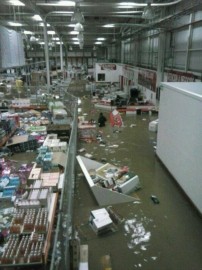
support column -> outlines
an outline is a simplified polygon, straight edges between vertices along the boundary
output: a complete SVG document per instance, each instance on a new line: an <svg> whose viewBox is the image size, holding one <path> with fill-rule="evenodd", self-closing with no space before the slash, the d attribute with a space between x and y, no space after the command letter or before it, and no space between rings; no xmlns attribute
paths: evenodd
<svg viewBox="0 0 202 270"><path fill-rule="evenodd" d="M156 86L158 87L163 80L164 70L165 53L165 42L166 36L164 32L163 32L159 34L159 39L158 52L158 56L157 73L157 79Z"/></svg>
<svg viewBox="0 0 202 270"><path fill-rule="evenodd" d="M61 39L60 41L60 64L61 72L64 73L64 69L63 58L63 47Z"/></svg>
<svg viewBox="0 0 202 270"><path fill-rule="evenodd" d="M48 43L47 27L46 21L45 20L43 21L44 25L44 39L45 45L44 43L45 53L46 68L47 84L47 91L49 94L50 90L50 71L49 58Z"/></svg>

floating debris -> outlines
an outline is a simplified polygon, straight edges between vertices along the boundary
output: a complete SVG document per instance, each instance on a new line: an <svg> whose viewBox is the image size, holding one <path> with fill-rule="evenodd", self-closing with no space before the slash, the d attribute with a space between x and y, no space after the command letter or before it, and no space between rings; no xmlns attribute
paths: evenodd
<svg viewBox="0 0 202 270"><path fill-rule="evenodd" d="M141 247L141 250L145 250L144 251L148 249L143 245Z"/></svg>
<svg viewBox="0 0 202 270"><path fill-rule="evenodd" d="M155 204L159 204L160 202L158 198L154 195L151 195L151 199Z"/></svg>
<svg viewBox="0 0 202 270"><path fill-rule="evenodd" d="M141 201L137 200L139 201L134 201L133 204L141 204Z"/></svg>
<svg viewBox="0 0 202 270"><path fill-rule="evenodd" d="M142 223L141 222L137 222L137 219L136 218L128 220L127 220L124 225L125 232L128 234L130 233L131 235L130 247L132 245L134 246L142 243L143 242L148 242L150 240L151 234L150 232L146 232L146 231Z"/></svg>

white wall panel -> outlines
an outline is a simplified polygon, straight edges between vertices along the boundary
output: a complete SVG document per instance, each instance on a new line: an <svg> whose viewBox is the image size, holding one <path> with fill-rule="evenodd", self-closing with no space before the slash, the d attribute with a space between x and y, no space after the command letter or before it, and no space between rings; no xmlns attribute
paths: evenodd
<svg viewBox="0 0 202 270"><path fill-rule="evenodd" d="M202 69L202 51L193 51L190 53L190 57L189 70L191 70L196 71L201 73Z"/></svg>
<svg viewBox="0 0 202 270"><path fill-rule="evenodd" d="M202 24L199 26L197 26L193 28L192 40L191 44L191 48L194 49L199 49L199 47L202 51Z"/></svg>
<svg viewBox="0 0 202 270"><path fill-rule="evenodd" d="M198 83L163 83L163 88L161 92L157 141L157 154L158 156L182 188L198 209L202 214L202 138L202 82Z"/></svg>
<svg viewBox="0 0 202 270"><path fill-rule="evenodd" d="M185 50L187 46L188 34L189 34L188 29L187 27L187 29L179 31L180 32L175 32L174 37L174 46L175 50Z"/></svg>
<svg viewBox="0 0 202 270"><path fill-rule="evenodd" d="M195 20L197 21L202 20L202 11L199 11L195 12Z"/></svg>
<svg viewBox="0 0 202 270"><path fill-rule="evenodd" d="M174 55L173 64L175 68L184 69L186 62L186 52L174 52Z"/></svg>

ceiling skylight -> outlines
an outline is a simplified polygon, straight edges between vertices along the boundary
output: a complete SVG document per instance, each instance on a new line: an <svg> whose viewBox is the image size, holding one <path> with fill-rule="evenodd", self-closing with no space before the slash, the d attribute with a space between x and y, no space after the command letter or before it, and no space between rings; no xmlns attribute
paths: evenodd
<svg viewBox="0 0 202 270"><path fill-rule="evenodd" d="M37 21L42 21L42 19L40 15L36 14L32 17L32 18Z"/></svg>
<svg viewBox="0 0 202 270"><path fill-rule="evenodd" d="M15 6L25 6L25 4L18 0L9 0L9 2L8 3Z"/></svg>
<svg viewBox="0 0 202 270"><path fill-rule="evenodd" d="M16 26L16 27L24 25L22 23L14 22L9 22L7 23L11 26Z"/></svg>

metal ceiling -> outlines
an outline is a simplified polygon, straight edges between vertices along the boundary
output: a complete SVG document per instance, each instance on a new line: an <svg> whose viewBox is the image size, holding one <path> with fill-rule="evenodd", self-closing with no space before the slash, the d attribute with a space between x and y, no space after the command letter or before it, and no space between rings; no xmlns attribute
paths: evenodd
<svg viewBox="0 0 202 270"><path fill-rule="evenodd" d="M131 29L137 32L143 29L148 29L162 27L167 28L172 27L170 23L172 19L186 12L190 12L194 9L201 8L201 0L194 0L190 1L184 0L137 0L134 2L129 2L125 0L120 1L114 0L76 0L70 7L64 1L42 0L20 0L25 6L15 6L10 4L10 0L1 0L0 13L0 25L23 32L24 30L34 32L36 37L43 40L43 27L39 26L41 22L33 20L33 16L37 14L41 16L49 25L48 30L54 30L57 36L63 41L65 45L69 45L73 46L77 35L70 34L74 29L71 20L72 14L75 9L75 4L78 6L85 19L83 24L84 30L84 48L93 48L100 37L103 38L102 44L96 45L97 46L103 46L121 38L121 32L127 29ZM145 7L147 4L151 5L152 10L155 15L152 20L144 19L142 18L142 14ZM22 23L22 26L15 27L9 25L9 22L13 22ZM113 25L111 28L103 27L108 24ZM30 39L29 34L25 38ZM54 36L51 34L50 38Z"/></svg>

